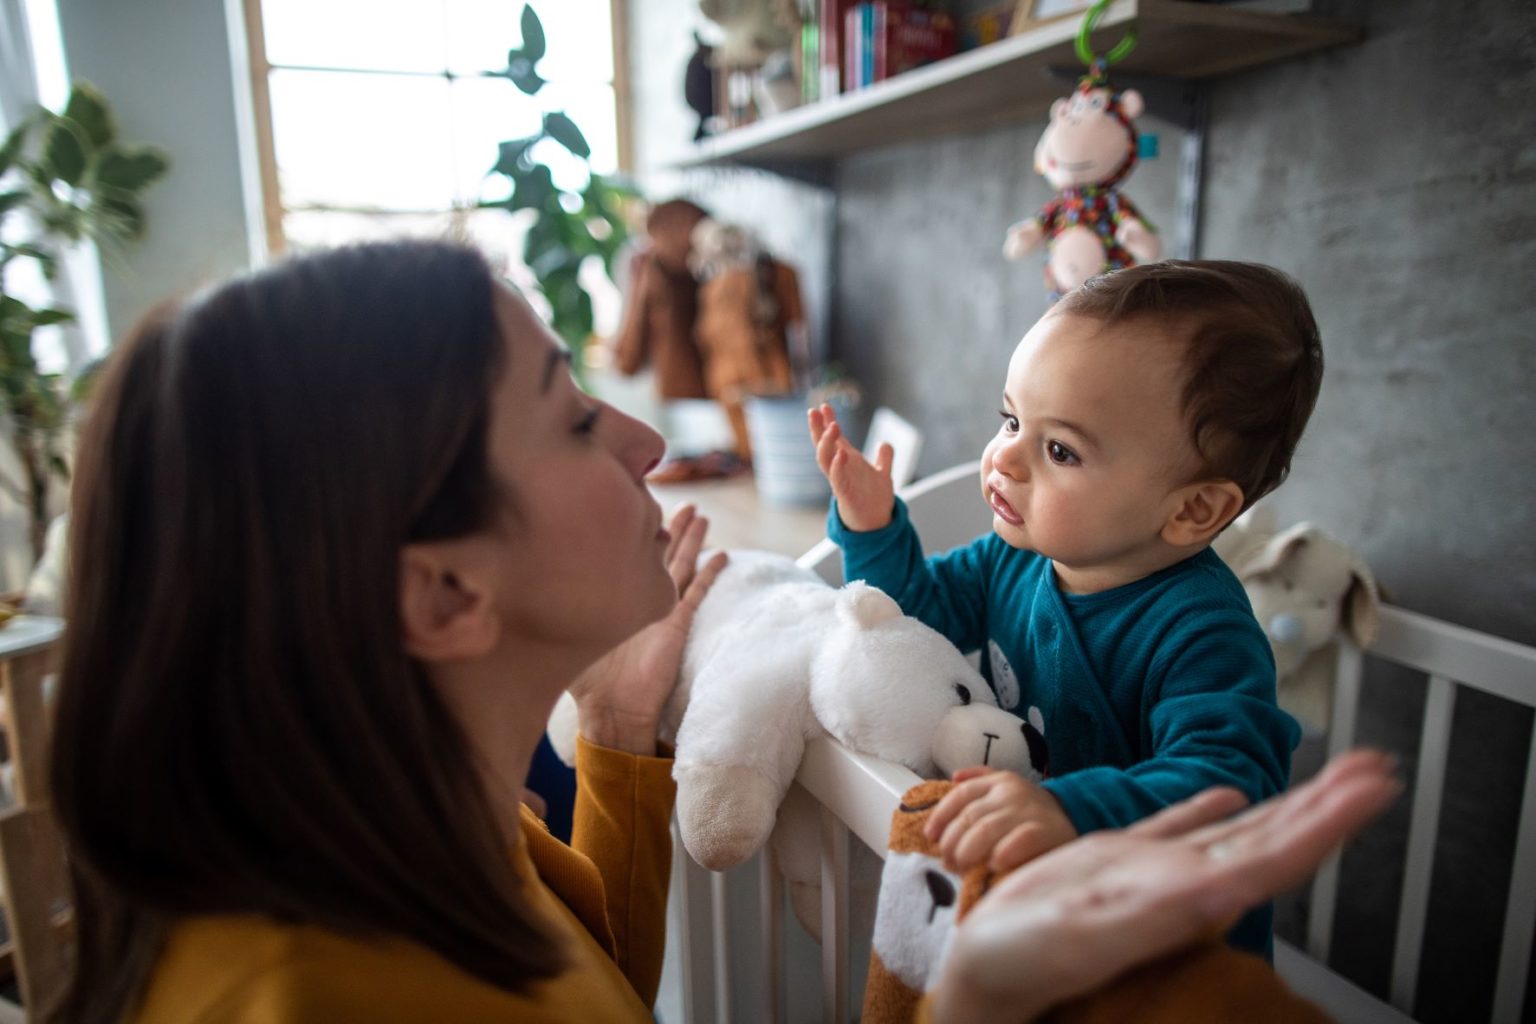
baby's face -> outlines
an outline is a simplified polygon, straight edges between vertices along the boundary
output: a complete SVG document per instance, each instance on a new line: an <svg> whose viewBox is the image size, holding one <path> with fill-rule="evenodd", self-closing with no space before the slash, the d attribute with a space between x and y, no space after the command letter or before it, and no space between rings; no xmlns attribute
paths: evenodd
<svg viewBox="0 0 1536 1024"><path fill-rule="evenodd" d="M1043 318L1021 341L1011 358L1002 398L1000 429L982 453L980 485L994 513L994 529L1012 546L1033 550L1052 559L1064 588L1070 592L1093 592L1132 581L1167 563L1168 548L1159 537L1164 524L1177 506L1176 490L1193 479L1199 466L1181 409L1181 343L1165 329L1149 323L1109 327L1095 319L1054 313Z"/></svg>

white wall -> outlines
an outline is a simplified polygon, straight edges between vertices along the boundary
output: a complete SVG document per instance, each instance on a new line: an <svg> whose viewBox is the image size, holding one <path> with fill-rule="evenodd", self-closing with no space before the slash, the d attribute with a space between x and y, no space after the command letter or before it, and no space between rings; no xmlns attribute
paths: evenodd
<svg viewBox="0 0 1536 1024"><path fill-rule="evenodd" d="M265 242L249 224L245 166L240 129L246 115L249 85L244 66L244 37L238 2L157 0L57 0L68 68L72 76L98 85L115 109L122 137L131 142L156 144L170 153L171 172L145 194L147 233L120 260L108 255L104 267L108 324L113 339L121 337L145 312L164 299L186 293L247 267Z"/></svg>

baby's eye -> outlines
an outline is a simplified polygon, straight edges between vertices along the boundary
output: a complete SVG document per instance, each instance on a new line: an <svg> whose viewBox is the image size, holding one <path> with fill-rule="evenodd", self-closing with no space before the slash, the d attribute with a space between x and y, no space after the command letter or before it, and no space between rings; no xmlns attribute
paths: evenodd
<svg viewBox="0 0 1536 1024"><path fill-rule="evenodd" d="M1005 410L999 410L999 414L1002 418L1004 431L1009 434L1016 434L1019 430L1019 420L1015 415Z"/></svg>
<svg viewBox="0 0 1536 1024"><path fill-rule="evenodd" d="M1052 462L1062 465L1077 465L1080 461L1078 456L1069 448L1057 441L1048 441L1047 446L1047 453Z"/></svg>

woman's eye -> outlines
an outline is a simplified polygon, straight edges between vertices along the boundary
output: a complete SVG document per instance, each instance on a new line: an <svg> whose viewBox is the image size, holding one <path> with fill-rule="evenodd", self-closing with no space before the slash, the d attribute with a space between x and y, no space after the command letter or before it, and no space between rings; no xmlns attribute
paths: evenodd
<svg viewBox="0 0 1536 1024"><path fill-rule="evenodd" d="M1003 429L1010 434L1016 434L1019 429L1019 420L1015 415L1004 410L999 410L999 414L1002 418L1003 422Z"/></svg>
<svg viewBox="0 0 1536 1024"><path fill-rule="evenodd" d="M594 406L586 410L575 426L575 432L579 434L590 434L594 431L596 422L601 411L601 406Z"/></svg>
<svg viewBox="0 0 1536 1024"><path fill-rule="evenodd" d="M1047 452L1052 462L1063 465L1073 465L1079 462L1077 455L1070 449L1056 441L1049 441L1047 445Z"/></svg>

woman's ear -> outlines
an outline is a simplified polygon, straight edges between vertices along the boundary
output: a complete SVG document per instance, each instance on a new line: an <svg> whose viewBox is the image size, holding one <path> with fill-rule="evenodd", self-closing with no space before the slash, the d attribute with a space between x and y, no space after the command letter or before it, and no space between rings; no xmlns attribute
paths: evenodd
<svg viewBox="0 0 1536 1024"><path fill-rule="evenodd" d="M1242 490L1234 481L1223 479L1212 479L1190 484L1174 492L1175 504L1164 524L1161 533L1162 539L1174 547L1185 548L1209 544L1222 529L1241 512L1244 498Z"/></svg>
<svg viewBox="0 0 1536 1024"><path fill-rule="evenodd" d="M403 636L407 652L415 658L429 662L459 660L484 655L494 648L498 639L500 623L488 591L478 586L473 576L455 571L454 561L442 544L412 544L403 548L400 557L400 610Z"/></svg>

